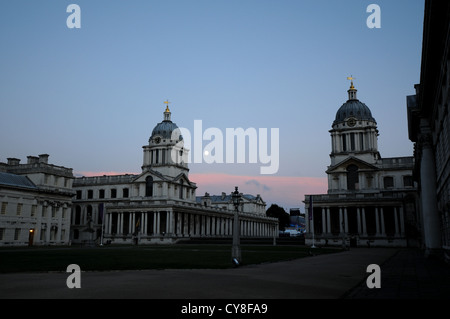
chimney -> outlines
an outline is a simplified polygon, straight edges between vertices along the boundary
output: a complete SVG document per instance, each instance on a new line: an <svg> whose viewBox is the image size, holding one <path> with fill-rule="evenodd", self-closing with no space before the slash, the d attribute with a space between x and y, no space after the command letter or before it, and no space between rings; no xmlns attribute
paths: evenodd
<svg viewBox="0 0 450 319"><path fill-rule="evenodd" d="M20 159L14 158L7 158L7 164L12 166L16 166L20 164Z"/></svg>
<svg viewBox="0 0 450 319"><path fill-rule="evenodd" d="M39 158L35 156L27 156L27 164L34 164L39 162Z"/></svg>
<svg viewBox="0 0 450 319"><path fill-rule="evenodd" d="M48 159L49 155L47 154L40 154L39 157L39 163L43 163L48 164Z"/></svg>

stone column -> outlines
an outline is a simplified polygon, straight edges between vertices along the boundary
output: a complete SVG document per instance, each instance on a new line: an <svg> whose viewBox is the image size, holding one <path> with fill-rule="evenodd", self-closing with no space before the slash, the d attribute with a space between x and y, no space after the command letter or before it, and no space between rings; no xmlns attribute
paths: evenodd
<svg viewBox="0 0 450 319"><path fill-rule="evenodd" d="M345 230L343 231L348 232L348 222L347 209L348 208L344 207L344 216Z"/></svg>
<svg viewBox="0 0 450 319"><path fill-rule="evenodd" d="M123 214L122 212L118 214L118 229L117 234L122 234L123 232Z"/></svg>
<svg viewBox="0 0 450 319"><path fill-rule="evenodd" d="M211 223L211 218L210 216L206 216L206 236L210 236L211 234L210 235Z"/></svg>
<svg viewBox="0 0 450 319"><path fill-rule="evenodd" d="M359 236L362 232L361 225L361 212L359 207L357 207L357 229Z"/></svg>
<svg viewBox="0 0 450 319"><path fill-rule="evenodd" d="M428 124L425 120L422 119L420 129L422 133L419 137L419 145L421 153L420 162L421 200L421 206L425 251L426 256L437 254L439 254L442 248L441 239L440 221L437 206L437 202L436 173L434 157L432 145L432 138Z"/></svg>
<svg viewBox="0 0 450 319"><path fill-rule="evenodd" d="M110 234L111 234L112 230L112 217L111 213L106 213L107 219L107 233Z"/></svg>
<svg viewBox="0 0 450 319"><path fill-rule="evenodd" d="M330 211L330 207L328 207L326 208L327 222L327 226L328 232L329 234L333 233L331 231L331 220Z"/></svg>
<svg viewBox="0 0 450 319"><path fill-rule="evenodd" d="M362 218L362 232L364 236L367 236L367 230L366 219L365 208L363 207L361 208Z"/></svg>
<svg viewBox="0 0 450 319"><path fill-rule="evenodd" d="M380 236L381 232L380 231L380 225L379 220L380 216L379 215L379 211L378 207L375 207L375 213L376 229L376 236Z"/></svg>
<svg viewBox="0 0 450 319"><path fill-rule="evenodd" d="M326 234L327 233L326 226L326 220L325 207L322 207L321 211L322 219L322 234Z"/></svg>
<svg viewBox="0 0 450 319"><path fill-rule="evenodd" d="M399 207L400 223L400 234L403 238L405 236L404 217L403 206L401 206Z"/></svg>
<svg viewBox="0 0 450 319"><path fill-rule="evenodd" d="M399 236L400 230L399 232L398 216L397 211L397 207L394 207L394 223L395 231L394 236L397 237Z"/></svg>

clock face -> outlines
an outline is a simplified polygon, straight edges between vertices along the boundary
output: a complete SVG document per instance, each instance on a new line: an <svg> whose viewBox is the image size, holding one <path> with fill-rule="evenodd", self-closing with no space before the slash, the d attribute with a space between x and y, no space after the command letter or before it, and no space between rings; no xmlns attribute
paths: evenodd
<svg viewBox="0 0 450 319"><path fill-rule="evenodd" d="M347 122L350 127L352 127L356 125L356 120L353 118L349 118Z"/></svg>
<svg viewBox="0 0 450 319"><path fill-rule="evenodd" d="M161 141L161 137L157 136L157 138L156 136L154 140L155 142L155 143L159 144Z"/></svg>

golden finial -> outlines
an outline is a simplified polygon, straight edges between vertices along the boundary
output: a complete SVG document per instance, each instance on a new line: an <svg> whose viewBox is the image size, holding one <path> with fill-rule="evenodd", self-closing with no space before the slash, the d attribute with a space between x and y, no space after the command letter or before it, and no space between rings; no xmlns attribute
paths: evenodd
<svg viewBox="0 0 450 319"><path fill-rule="evenodd" d="M353 79L355 79L351 76L346 78L348 79L346 80L351 80L351 84L350 89L355 89L353 83Z"/></svg>
<svg viewBox="0 0 450 319"><path fill-rule="evenodd" d="M166 104L166 108L165 112L170 112L169 107L169 103L171 103L167 100L163 102Z"/></svg>

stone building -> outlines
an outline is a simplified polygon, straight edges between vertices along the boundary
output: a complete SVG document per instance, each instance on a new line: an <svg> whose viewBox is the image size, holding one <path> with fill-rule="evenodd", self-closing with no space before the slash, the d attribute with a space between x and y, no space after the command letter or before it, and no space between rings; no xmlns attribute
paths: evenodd
<svg viewBox="0 0 450 319"><path fill-rule="evenodd" d="M0 246L49 245L64 245L69 243L72 198L75 193L72 190L73 175L71 168L49 164L47 154L37 156L28 156L27 164L20 164L20 159L8 158L6 163L0 163L0 202L1 206L0 217Z"/></svg>
<svg viewBox="0 0 450 319"><path fill-rule="evenodd" d="M420 222L416 207L416 188L412 179L413 157L382 158L378 150L378 134L377 123L370 110L366 105L357 99L357 92L352 80L348 95L348 99L338 110L330 131L331 139L331 163L326 172L328 176L328 193L319 195L305 195L305 208L308 213L306 244L358 246L397 246L418 245L420 241Z"/></svg>
<svg viewBox="0 0 450 319"><path fill-rule="evenodd" d="M450 3L446 1L434 1L426 0L425 5L422 55L420 83L415 86L416 94L407 97L407 111L409 138L414 144L415 149L414 154L415 162L413 178L418 184L421 214L423 222L424 249L426 255L438 255L450 262L450 117L449 113L450 83Z"/></svg>
<svg viewBox="0 0 450 319"><path fill-rule="evenodd" d="M76 178L73 186L77 196L73 199L74 212L72 219L72 242L125 243L145 244L156 243L174 243L181 239L204 237L232 237L234 208L229 196L223 196L222 201L218 202L207 194L199 199L196 195L197 184L190 180L187 160L189 151L185 147L179 127L171 119L171 113L167 105L164 115L163 121L157 124L151 134L148 144L143 146L143 162L141 174L107 176L85 177ZM260 196L246 196L242 197L239 214L240 218L241 236L274 237L277 220L265 216L265 205Z"/></svg>

